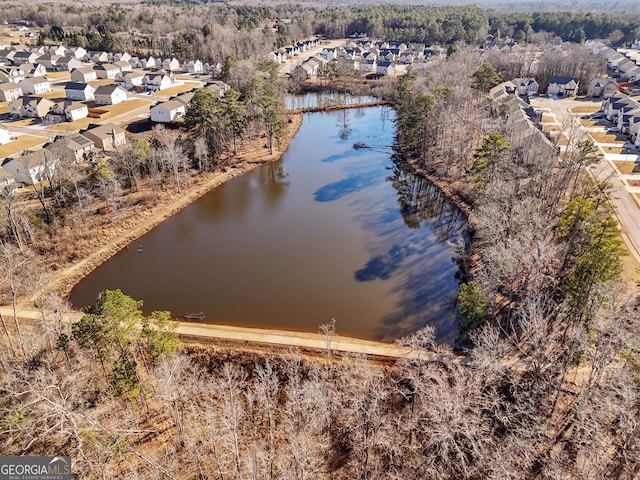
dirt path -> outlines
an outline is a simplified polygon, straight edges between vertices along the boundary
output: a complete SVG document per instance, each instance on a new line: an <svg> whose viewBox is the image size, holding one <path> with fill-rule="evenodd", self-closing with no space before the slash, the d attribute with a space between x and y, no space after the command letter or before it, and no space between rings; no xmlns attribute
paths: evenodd
<svg viewBox="0 0 640 480"><path fill-rule="evenodd" d="M207 343L217 340L233 343L241 347L249 344L283 348L294 347L319 351L326 351L328 345L326 336L321 334L270 329L253 328L206 324L201 324L190 322L179 322L176 331L184 341L203 341ZM419 357L433 361L441 360L440 356L431 352L418 351L411 348L390 343L386 343L334 335L329 344L331 350L337 352L346 352L394 359ZM38 320L42 317L38 310L21 308L16 311L20 320ZM63 321L68 322L78 321L83 313L71 311L63 314ZM6 320L14 318L12 308L7 306L0 306L0 313Z"/></svg>

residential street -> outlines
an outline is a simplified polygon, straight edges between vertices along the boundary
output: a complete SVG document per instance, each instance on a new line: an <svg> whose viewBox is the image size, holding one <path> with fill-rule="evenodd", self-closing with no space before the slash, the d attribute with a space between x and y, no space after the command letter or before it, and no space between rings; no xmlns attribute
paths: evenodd
<svg viewBox="0 0 640 480"><path fill-rule="evenodd" d="M609 181L613 187L612 200L615 207L623 236L631 253L640 263L640 208L624 179L619 173L614 170L615 167L611 161L606 159L606 148L608 144L603 144L596 142L603 156L603 160L591 170L601 181ZM532 100L532 107L547 109L552 112L565 129L578 129L586 134L593 130L584 128L579 122L580 114L570 114L570 108L585 106L592 104L599 107L600 101L591 102L587 100L563 99L556 100L549 98L538 97Z"/></svg>

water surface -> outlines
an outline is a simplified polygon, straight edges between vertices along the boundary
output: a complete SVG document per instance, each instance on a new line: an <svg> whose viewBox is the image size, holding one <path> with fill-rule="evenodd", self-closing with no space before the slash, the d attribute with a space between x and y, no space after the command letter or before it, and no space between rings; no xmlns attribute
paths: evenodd
<svg viewBox="0 0 640 480"><path fill-rule="evenodd" d="M338 112L305 114L303 125L280 162L272 163L216 188L118 253L75 287L69 298L74 305L83 307L94 301L100 290L119 288L128 295L144 301L144 311L169 310L175 315L204 312L207 322L236 325L281 328L318 332L318 326L334 319L339 334L388 341L411 333L427 324L436 325L439 339L450 342L457 333L452 312L457 285L453 246L460 241L463 218L432 184L408 172L402 161L394 161L391 148L395 135L394 112L385 106ZM353 149L354 142L362 142L371 148Z"/></svg>

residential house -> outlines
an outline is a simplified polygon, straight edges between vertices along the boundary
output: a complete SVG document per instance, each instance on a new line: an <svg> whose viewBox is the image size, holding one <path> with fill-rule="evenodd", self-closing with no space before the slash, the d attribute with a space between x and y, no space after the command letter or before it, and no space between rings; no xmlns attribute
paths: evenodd
<svg viewBox="0 0 640 480"><path fill-rule="evenodd" d="M121 72L120 68L116 65L112 64L103 63L96 65L93 67L96 72L98 79L115 79Z"/></svg>
<svg viewBox="0 0 640 480"><path fill-rule="evenodd" d="M74 69L82 67L82 62L78 59L72 56L65 56L59 58L56 64L56 70L61 71L71 71Z"/></svg>
<svg viewBox="0 0 640 480"><path fill-rule="evenodd" d="M501 100L517 93L517 85L512 81L506 81L497 85L489 90L488 96L492 101L496 101Z"/></svg>
<svg viewBox="0 0 640 480"><path fill-rule="evenodd" d="M374 55L373 58L371 58L365 59L360 62L360 71L364 74L376 73L377 69L377 61Z"/></svg>
<svg viewBox="0 0 640 480"><path fill-rule="evenodd" d="M56 102L49 113L52 115L62 116L65 120L70 122L88 117L88 108L86 104L70 100L66 100L64 101ZM49 123L57 123L57 121L52 121Z"/></svg>
<svg viewBox="0 0 640 480"><path fill-rule="evenodd" d="M19 71L26 77L46 77L47 73L47 70L43 64L39 63L25 63L19 66Z"/></svg>
<svg viewBox="0 0 640 480"><path fill-rule="evenodd" d="M59 162L49 150L43 149L35 151L24 151L20 157L12 158L7 158L2 164L2 168L14 176L17 182L26 185L34 185L54 174Z"/></svg>
<svg viewBox="0 0 640 480"><path fill-rule="evenodd" d="M511 81L516 86L516 93L521 96L533 96L538 94L539 85L535 78L516 78Z"/></svg>
<svg viewBox="0 0 640 480"><path fill-rule="evenodd" d="M77 68L71 71L70 76L72 81L76 82L85 83L92 81L97 79L97 72L90 67L80 67L82 68Z"/></svg>
<svg viewBox="0 0 640 480"><path fill-rule="evenodd" d="M56 68L57 62L61 57L57 55L45 54L37 58L37 62L43 65L46 69L51 70L55 70Z"/></svg>
<svg viewBox="0 0 640 480"><path fill-rule="evenodd" d="M33 94L38 95L46 93L52 92L51 84L46 78L40 77L31 77L23 79L19 84L25 94Z"/></svg>
<svg viewBox="0 0 640 480"><path fill-rule="evenodd" d="M103 51L92 51L88 53L88 61L92 63L104 63L109 61L109 54Z"/></svg>
<svg viewBox="0 0 640 480"><path fill-rule="evenodd" d="M618 75L624 80L629 80L632 73L638 67L634 61L628 60L625 57L625 61L621 62L618 68Z"/></svg>
<svg viewBox="0 0 640 480"><path fill-rule="evenodd" d="M549 81L549 85L546 93L560 96L575 96L578 90L579 86L580 79L575 77L552 76Z"/></svg>
<svg viewBox="0 0 640 480"><path fill-rule="evenodd" d="M86 83L76 82L70 82L66 84L65 89L66 99L74 101L91 101L95 100L95 93L96 89L91 85Z"/></svg>
<svg viewBox="0 0 640 480"><path fill-rule="evenodd" d="M607 120L616 123L618 122L618 116L624 111L634 110L640 106L637 102L626 95L617 95L603 100L601 110L605 113Z"/></svg>
<svg viewBox="0 0 640 480"><path fill-rule="evenodd" d="M204 73L204 67L202 61L198 60L193 60L186 62L183 66L182 71L193 74L199 74Z"/></svg>
<svg viewBox="0 0 640 480"><path fill-rule="evenodd" d="M127 101L127 94L125 90L118 86L114 85L104 85L98 87L95 91L95 103L98 105L113 105L121 103Z"/></svg>
<svg viewBox="0 0 640 480"><path fill-rule="evenodd" d="M144 78L144 85L146 90L151 91L156 91L165 89L170 87L173 85L173 81L169 75L162 73L147 73Z"/></svg>
<svg viewBox="0 0 640 480"><path fill-rule="evenodd" d="M127 90L130 90L136 87L140 87L143 85L144 81L145 74L141 72L133 71L121 76L116 79L115 83L120 86Z"/></svg>
<svg viewBox="0 0 640 480"><path fill-rule="evenodd" d="M40 55L29 51L20 51L16 52L11 61L14 65L18 66L24 63L35 63Z"/></svg>
<svg viewBox="0 0 640 480"><path fill-rule="evenodd" d="M14 83L18 83L23 80L27 76L22 72L21 72L19 68L11 66L6 66L4 67L0 67L0 76L2 80L2 83L10 82Z"/></svg>
<svg viewBox="0 0 640 480"><path fill-rule="evenodd" d="M113 58L112 59L114 63L123 61L128 63L131 60L132 56L127 52L118 52L113 54Z"/></svg>
<svg viewBox="0 0 640 480"><path fill-rule="evenodd" d="M617 82L611 78L595 78L590 81L587 93L587 96L592 97L600 97L604 99L608 98L617 94L618 90Z"/></svg>
<svg viewBox="0 0 640 480"><path fill-rule="evenodd" d="M162 63L162 67L165 71L170 72L174 72L178 70L180 70L181 66L179 61L174 57L170 58L167 58L163 59Z"/></svg>
<svg viewBox="0 0 640 480"><path fill-rule="evenodd" d="M0 167L0 191L6 190L8 189L15 188L15 179L13 175L7 171Z"/></svg>
<svg viewBox="0 0 640 480"><path fill-rule="evenodd" d="M623 134L631 134L631 127L636 123L640 122L640 104L637 105L639 106L635 109L631 107L623 109L618 116L617 126Z"/></svg>
<svg viewBox="0 0 640 480"><path fill-rule="evenodd" d="M11 140L11 135L8 129L2 126L0 126L0 145L8 144Z"/></svg>
<svg viewBox="0 0 640 480"><path fill-rule="evenodd" d="M117 148L126 144L126 140L125 131L116 125L108 123L107 124L97 125L90 125L88 130L81 132L83 136L94 142L95 147L103 150L110 151L117 150Z"/></svg>
<svg viewBox="0 0 640 480"><path fill-rule="evenodd" d="M376 68L376 74L379 75L390 75L395 73L395 63L387 61L379 61Z"/></svg>
<svg viewBox="0 0 640 480"><path fill-rule="evenodd" d="M84 59L87 55L87 50L82 47L75 47L68 49L66 53L67 55L72 56L79 60Z"/></svg>
<svg viewBox="0 0 640 480"><path fill-rule="evenodd" d="M119 68L121 73L124 74L132 71L132 67L129 61L124 60L120 60L113 63L115 65Z"/></svg>
<svg viewBox="0 0 640 480"><path fill-rule="evenodd" d="M60 150L68 152L74 157L76 162L80 162L88 160L91 156L94 145L93 141L81 134L75 134L70 136L64 136L56 138L54 142L45 148L46 148L56 151Z"/></svg>
<svg viewBox="0 0 640 480"><path fill-rule="evenodd" d="M157 67L157 63L155 58L152 56L142 56L144 57L140 57L140 67L146 69L152 69Z"/></svg>
<svg viewBox="0 0 640 480"><path fill-rule="evenodd" d="M630 125L630 129L631 141L635 146L640 148L640 122L636 122Z"/></svg>
<svg viewBox="0 0 640 480"><path fill-rule="evenodd" d="M184 117L186 109L186 107L184 103L178 100L170 100L154 106L150 110L150 116L152 121L160 123L172 123Z"/></svg>
<svg viewBox="0 0 640 480"><path fill-rule="evenodd" d="M0 101L9 102L15 100L19 98L23 95L22 89L19 84L11 83L2 83L0 86Z"/></svg>
<svg viewBox="0 0 640 480"><path fill-rule="evenodd" d="M215 80L208 83L205 88L207 88L215 93L220 97L223 97L226 92L231 89L230 85L229 85L222 81L218 80Z"/></svg>
<svg viewBox="0 0 640 480"><path fill-rule="evenodd" d="M194 91L183 93L177 96L172 99L178 101L182 103L186 106L188 106L190 102L194 95Z"/></svg>
<svg viewBox="0 0 640 480"><path fill-rule="evenodd" d="M67 50L67 47L63 45L52 45L48 47L47 52L47 53L61 57L65 55Z"/></svg>
<svg viewBox="0 0 640 480"><path fill-rule="evenodd" d="M9 103L10 113L15 116L34 118L44 118L49 112L54 103L50 100L45 98L38 97L25 96L12 101Z"/></svg>

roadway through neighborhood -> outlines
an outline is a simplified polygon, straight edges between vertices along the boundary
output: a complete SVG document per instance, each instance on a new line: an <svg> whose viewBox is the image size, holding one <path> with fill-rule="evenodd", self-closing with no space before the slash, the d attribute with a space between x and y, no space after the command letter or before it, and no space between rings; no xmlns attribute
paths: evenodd
<svg viewBox="0 0 640 480"><path fill-rule="evenodd" d="M609 182L612 186L612 201L617 213L622 235L629 250L640 264L640 208L634 198L633 187L629 187L625 179L615 167L611 160L607 159L607 144L598 143L594 141L603 155L603 159L592 169L593 174L600 180ZM569 131L573 134L576 129L585 134L591 133L595 129L583 127L579 120L584 113L578 114L571 113L572 108L589 105L589 101L577 101L573 99L556 99L539 97L532 100L532 107L544 109L552 113L557 119L565 131ZM593 106L599 108L600 101L593 101ZM640 159L640 151L635 156L635 160ZM603 132L603 127L598 130Z"/></svg>

